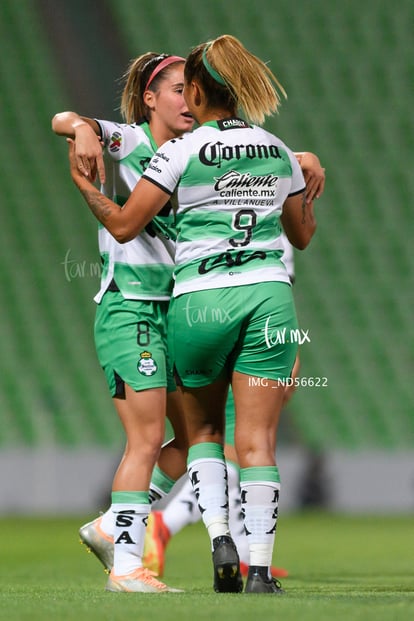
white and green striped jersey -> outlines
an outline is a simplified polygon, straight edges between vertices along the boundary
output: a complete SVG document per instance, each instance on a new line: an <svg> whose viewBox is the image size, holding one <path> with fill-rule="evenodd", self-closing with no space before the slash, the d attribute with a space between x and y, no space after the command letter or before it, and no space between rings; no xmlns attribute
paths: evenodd
<svg viewBox="0 0 414 621"><path fill-rule="evenodd" d="M235 286L275 280L289 282L287 270L281 259L284 249L281 233L280 215L286 198L303 191L305 187L304 177L294 154L280 139L260 127L248 125L243 119L234 118L209 122L181 138L168 141L156 153L143 176L169 193L178 190L178 206L176 216L177 239L174 296L193 291L214 288Z"/></svg>
<svg viewBox="0 0 414 621"><path fill-rule="evenodd" d="M175 250L173 221L174 215L169 203L136 239L121 245L104 227L100 226L98 235L100 255L103 264L100 290L94 299L98 304L113 279L124 298L142 300L169 300L173 285L174 252ZM100 190L107 196L121 206L125 203L156 150L157 146L154 142L147 122L129 125L97 119L105 149L105 159L106 181Z"/></svg>
<svg viewBox="0 0 414 621"><path fill-rule="evenodd" d="M283 248L283 253L281 259L285 266L289 277L290 282L293 284L295 281L295 264L294 249L283 230L282 231L281 237L281 241Z"/></svg>

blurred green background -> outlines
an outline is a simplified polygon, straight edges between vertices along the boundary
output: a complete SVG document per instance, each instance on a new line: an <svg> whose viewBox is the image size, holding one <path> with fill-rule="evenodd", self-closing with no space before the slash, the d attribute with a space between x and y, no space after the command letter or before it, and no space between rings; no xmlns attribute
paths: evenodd
<svg viewBox="0 0 414 621"><path fill-rule="evenodd" d="M414 291L412 243L414 230L411 201L414 191L411 156L414 144L414 2L402 0L396 6L384 0L295 0L205 0L110 0L97 2L85 0L2 0L0 7L0 127L2 138L0 177L1 190L0 265L0 448L49 446L76 447L92 445L118 448L122 436L93 347L94 301L100 278L96 223L69 178L65 141L52 133L50 123L55 112L71 109L88 116L119 120L120 77L131 58L150 50L186 55L194 45L224 33L233 34L269 65L289 93L279 115L266 124L293 149L316 151L328 174L325 194L316 205L318 231L308 250L296 254L296 298L301 327L309 332L311 342L303 344L301 377L326 378L327 387L300 387L290 405L291 428L285 439L317 450L348 449L408 450L414 448L414 332L413 321Z"/></svg>

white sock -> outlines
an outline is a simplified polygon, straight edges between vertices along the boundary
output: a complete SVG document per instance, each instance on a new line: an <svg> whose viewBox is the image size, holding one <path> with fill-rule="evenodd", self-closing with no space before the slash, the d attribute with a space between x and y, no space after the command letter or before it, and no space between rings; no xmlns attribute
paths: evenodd
<svg viewBox="0 0 414 621"><path fill-rule="evenodd" d="M188 472L194 491L203 521L208 531L212 543L216 537L230 534L228 521L227 471L222 445L215 443L201 443L190 447L188 458Z"/></svg>
<svg viewBox="0 0 414 621"><path fill-rule="evenodd" d="M278 470L276 466L254 467L241 469L240 473L241 479L241 505L244 517L244 522L249 545L250 559L249 565L270 567L271 565L277 521L280 484Z"/></svg>
<svg viewBox="0 0 414 621"><path fill-rule="evenodd" d="M187 525L197 522L202 518L198 507L196 498L189 478L186 473L178 482L179 490L172 497L162 512L163 520L171 535L174 535Z"/></svg>
<svg viewBox="0 0 414 621"><path fill-rule="evenodd" d="M146 527L150 509L150 505L148 501L148 493L142 492L112 492L113 501L111 507L114 517L114 565L113 570L114 574L119 576L131 573L142 566L142 559ZM118 502L124 498L127 502ZM131 497L128 502L128 495Z"/></svg>
<svg viewBox="0 0 414 621"><path fill-rule="evenodd" d="M229 520L230 532L233 540L236 545L239 555L240 561L248 565L249 563L249 546L244 527L244 520L241 508L240 470L237 464L227 460L228 482L229 512Z"/></svg>
<svg viewBox="0 0 414 621"><path fill-rule="evenodd" d="M169 494L175 483L175 480L171 479L168 475L159 468L158 464L156 464L153 471L150 483L149 492L149 500L152 505L156 504L160 500Z"/></svg>

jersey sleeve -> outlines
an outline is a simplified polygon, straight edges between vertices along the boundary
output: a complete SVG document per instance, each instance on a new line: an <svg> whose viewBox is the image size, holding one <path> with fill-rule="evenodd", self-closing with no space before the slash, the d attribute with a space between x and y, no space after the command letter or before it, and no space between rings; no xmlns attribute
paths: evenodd
<svg viewBox="0 0 414 621"><path fill-rule="evenodd" d="M102 141L108 156L115 160L121 160L127 156L136 146L137 141L136 134L133 126L105 120L94 119L98 124L100 128Z"/></svg>
<svg viewBox="0 0 414 621"><path fill-rule="evenodd" d="M173 193L178 183L185 168L185 158L183 146L184 138L179 138L170 140L160 147L151 160L143 175L143 177L156 185L169 194Z"/></svg>

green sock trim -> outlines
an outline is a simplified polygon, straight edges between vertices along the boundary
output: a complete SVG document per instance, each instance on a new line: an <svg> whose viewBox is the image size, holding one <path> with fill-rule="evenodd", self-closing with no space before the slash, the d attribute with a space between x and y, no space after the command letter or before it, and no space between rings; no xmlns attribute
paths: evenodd
<svg viewBox="0 0 414 621"><path fill-rule="evenodd" d="M277 466L265 466L259 467L240 468L240 482L263 481L270 481L280 483L279 471Z"/></svg>
<svg viewBox="0 0 414 621"><path fill-rule="evenodd" d="M221 444L209 442L205 442L194 445L189 448L187 463L188 464L198 459L213 458L224 460L224 452L223 447Z"/></svg>
<svg viewBox="0 0 414 621"><path fill-rule="evenodd" d="M111 495L111 499L113 504L150 504L149 501L148 492L140 491L113 491Z"/></svg>
<svg viewBox="0 0 414 621"><path fill-rule="evenodd" d="M240 467L238 463L232 460L226 458L226 463L231 466L238 472L240 472Z"/></svg>
<svg viewBox="0 0 414 621"><path fill-rule="evenodd" d="M159 489L166 494L168 494L172 488L175 483L175 480L171 478L163 471L156 465L154 469L152 474L151 483L154 487Z"/></svg>

